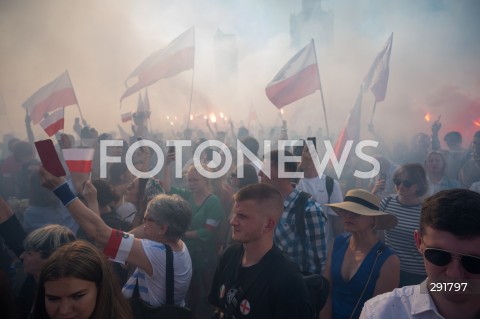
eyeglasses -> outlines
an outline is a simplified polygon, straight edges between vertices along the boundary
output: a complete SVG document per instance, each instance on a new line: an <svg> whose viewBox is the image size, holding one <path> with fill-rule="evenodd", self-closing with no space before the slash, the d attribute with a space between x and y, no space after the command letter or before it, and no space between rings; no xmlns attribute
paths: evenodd
<svg viewBox="0 0 480 319"><path fill-rule="evenodd" d="M480 257L476 256L467 255L454 253L444 250L435 248L426 248L424 252L425 258L431 263L435 265L440 267L448 265L452 260L452 258L460 258L461 263L464 269L470 273L475 274L480 274Z"/></svg>
<svg viewBox="0 0 480 319"><path fill-rule="evenodd" d="M403 180L403 181L398 179L394 179L393 181L396 186L399 187L402 183L404 187L409 188L413 185L415 184L415 183L409 180Z"/></svg>

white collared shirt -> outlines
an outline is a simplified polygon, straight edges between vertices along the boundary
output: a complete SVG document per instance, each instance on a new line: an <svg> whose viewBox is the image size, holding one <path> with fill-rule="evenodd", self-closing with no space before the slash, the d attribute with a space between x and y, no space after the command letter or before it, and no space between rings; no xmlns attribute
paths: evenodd
<svg viewBox="0 0 480 319"><path fill-rule="evenodd" d="M433 300L427 290L426 281L425 281L418 285L408 286L395 289L391 292L385 293L377 296L367 301L364 306L359 319L441 319L445 319L438 311Z"/></svg>

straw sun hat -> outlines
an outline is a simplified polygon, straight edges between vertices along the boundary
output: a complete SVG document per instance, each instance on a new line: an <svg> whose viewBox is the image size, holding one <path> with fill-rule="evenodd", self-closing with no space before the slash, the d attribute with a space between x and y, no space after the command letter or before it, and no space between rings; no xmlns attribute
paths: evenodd
<svg viewBox="0 0 480 319"><path fill-rule="evenodd" d="M393 215L379 211L380 202L378 198L372 193L362 189L352 189L347 192L343 202L332 204L325 204L330 207L338 214L338 209L346 210L359 215L376 217L376 222L375 229L390 229L396 226L397 222L397 218Z"/></svg>

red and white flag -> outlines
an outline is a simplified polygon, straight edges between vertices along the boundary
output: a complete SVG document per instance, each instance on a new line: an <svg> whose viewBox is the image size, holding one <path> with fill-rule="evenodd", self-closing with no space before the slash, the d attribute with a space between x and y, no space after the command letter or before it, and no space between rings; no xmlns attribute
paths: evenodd
<svg viewBox="0 0 480 319"><path fill-rule="evenodd" d="M33 123L36 124L44 118L44 114L68 105L77 104L77 101L69 75L67 70L50 83L49 83L38 90L26 101L22 105L28 112Z"/></svg>
<svg viewBox="0 0 480 319"><path fill-rule="evenodd" d="M313 93L317 90L320 90L320 81L318 73L318 69L313 40L310 43L288 61L286 65L278 72L270 83L266 86L266 95L275 106L279 109L286 105Z"/></svg>
<svg viewBox="0 0 480 319"><path fill-rule="evenodd" d="M369 87L375 97L375 102L380 102L385 99L388 82L389 72L389 64L391 52L393 41L393 34L392 32L385 46L382 51L378 54L373 63L368 73L364 79L363 85L364 93Z"/></svg>
<svg viewBox="0 0 480 319"><path fill-rule="evenodd" d="M337 139L334 149L335 154L339 159L343 152L345 145L348 140L352 140L356 143L360 138L360 128L361 108L363 93L361 89L356 100L355 104L351 110L346 121L345 125Z"/></svg>
<svg viewBox="0 0 480 319"><path fill-rule="evenodd" d="M64 108L62 107L49 115L40 122L40 126L42 127L49 137L53 135L59 131L64 129Z"/></svg>
<svg viewBox="0 0 480 319"><path fill-rule="evenodd" d="M127 79L127 81L131 78L135 77L139 78L137 82L131 86L127 85L127 89L122 96L120 101L143 88L153 84L160 79L171 77L183 71L194 68L194 42L195 38L194 27L192 27L174 40L166 47L160 50L155 52L151 55L141 64L137 67Z"/></svg>
<svg viewBox="0 0 480 319"><path fill-rule="evenodd" d="M70 171L70 172L85 173L90 173L92 168L92 163L95 149L79 148L73 149L62 149L63 153L64 159Z"/></svg>
<svg viewBox="0 0 480 319"><path fill-rule="evenodd" d="M132 120L132 112L129 112L121 114L121 121L124 123Z"/></svg>

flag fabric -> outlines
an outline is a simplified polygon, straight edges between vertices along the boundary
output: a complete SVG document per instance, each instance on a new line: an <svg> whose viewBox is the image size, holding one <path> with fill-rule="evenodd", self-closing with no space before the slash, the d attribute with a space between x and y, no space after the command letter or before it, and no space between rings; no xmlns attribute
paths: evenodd
<svg viewBox="0 0 480 319"><path fill-rule="evenodd" d="M28 112L33 123L36 124L42 120L45 114L54 110L73 104L77 104L77 101L69 75L67 70L59 76L56 79L37 90L29 99L25 101L22 105Z"/></svg>
<svg viewBox="0 0 480 319"><path fill-rule="evenodd" d="M124 123L132 120L132 112L129 112L121 114L121 121Z"/></svg>
<svg viewBox="0 0 480 319"><path fill-rule="evenodd" d="M320 81L318 73L318 69L313 40L310 43L289 60L285 66L278 72L270 83L266 86L266 94L270 101L279 109L288 104L313 93L317 90L320 90Z"/></svg>
<svg viewBox="0 0 480 319"><path fill-rule="evenodd" d="M64 159L70 171L70 172L85 173L90 173L92 168L92 163L95 149L82 148L62 149L63 153Z"/></svg>
<svg viewBox="0 0 480 319"><path fill-rule="evenodd" d="M133 71L131 75L127 78L127 82L130 78L137 77L138 81L131 86L127 85L127 89L121 97L120 101L129 96L163 78L169 78L183 71L191 69L194 67L194 41L195 39L194 26L172 41L167 47L155 52L151 55Z"/></svg>
<svg viewBox="0 0 480 319"><path fill-rule="evenodd" d="M356 143L360 138L360 128L361 108L363 93L361 89L355 103L348 116L345 125L337 139L334 149L335 155L340 158L347 140L352 140Z"/></svg>
<svg viewBox="0 0 480 319"><path fill-rule="evenodd" d="M389 64L391 52L393 41L393 34L392 32L385 46L382 51L378 54L373 63L368 73L364 79L363 85L364 93L369 87L375 97L375 102L380 102L385 99L388 81L389 73Z"/></svg>
<svg viewBox="0 0 480 319"><path fill-rule="evenodd" d="M64 129L64 108L62 107L49 115L45 118L39 123L41 127L42 127L49 137L53 135L59 131Z"/></svg>
<svg viewBox="0 0 480 319"><path fill-rule="evenodd" d="M128 133L119 125L117 123L117 126L119 130L121 138L128 143L130 143L130 137Z"/></svg>

